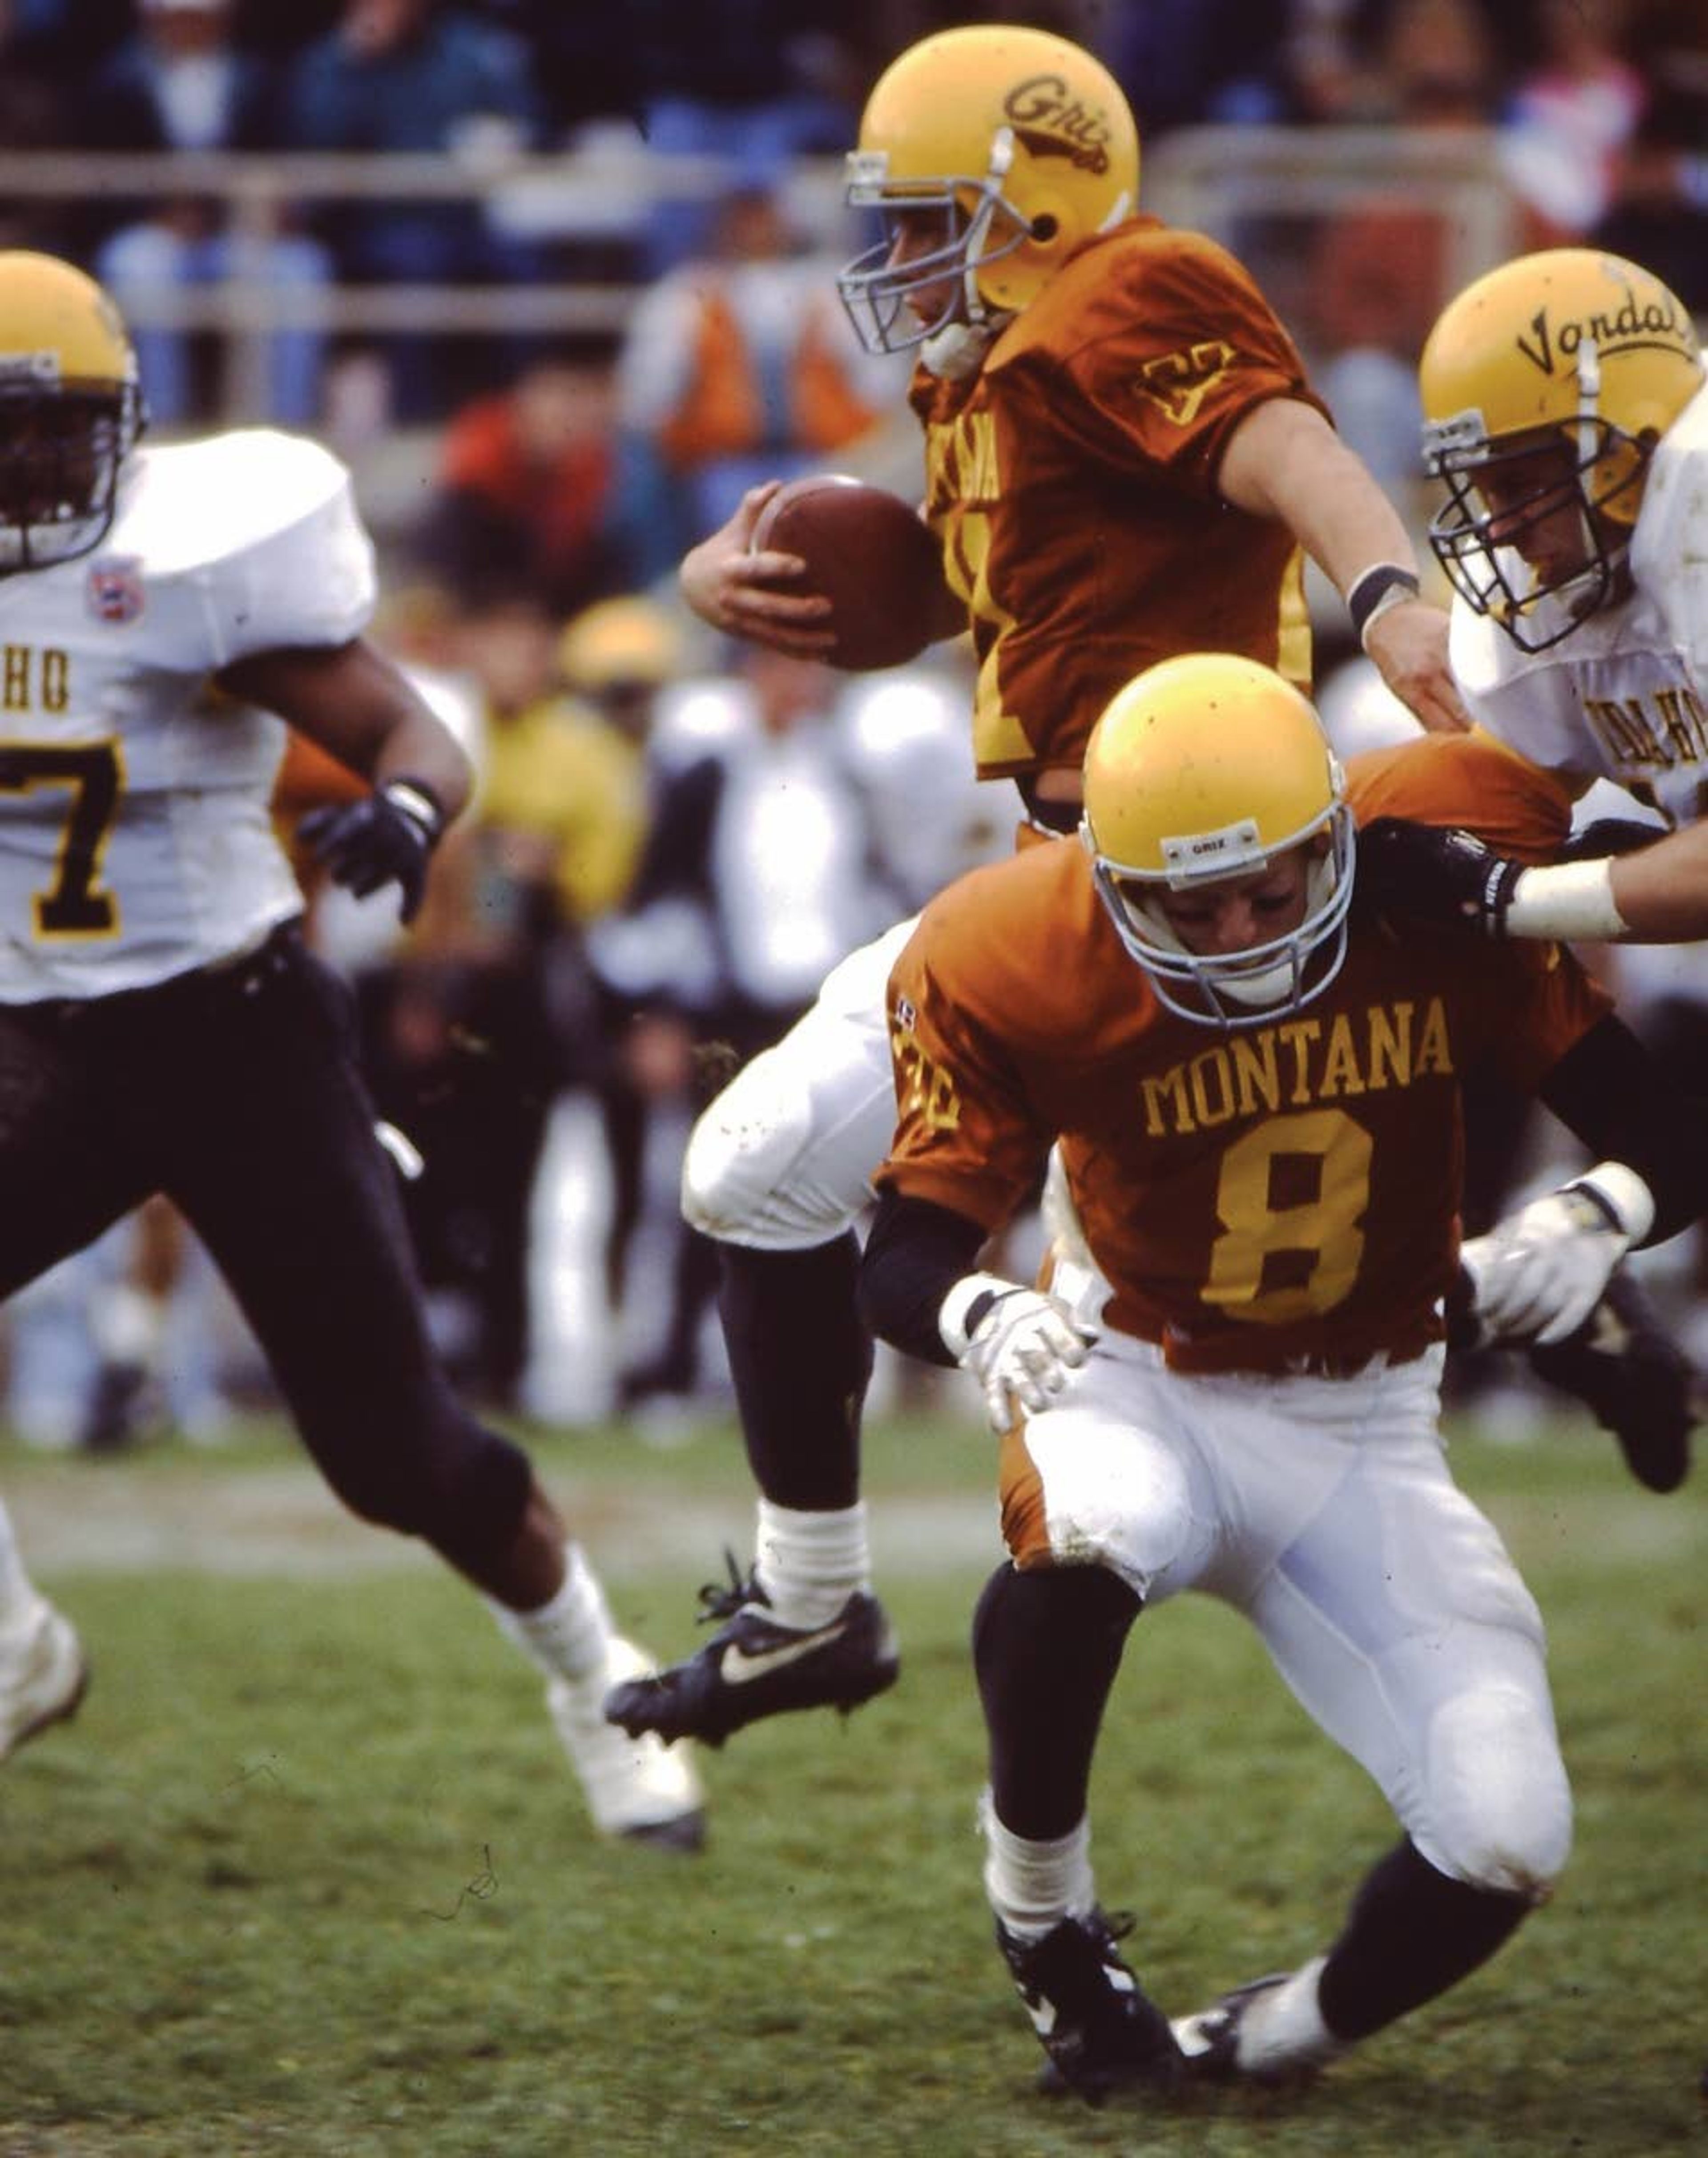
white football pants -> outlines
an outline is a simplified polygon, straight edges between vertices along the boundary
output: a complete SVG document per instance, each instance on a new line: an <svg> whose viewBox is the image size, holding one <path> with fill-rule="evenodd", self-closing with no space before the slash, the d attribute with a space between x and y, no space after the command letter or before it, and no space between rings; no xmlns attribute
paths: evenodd
<svg viewBox="0 0 1708 2158"><path fill-rule="evenodd" d="M827 978L813 1005L780 1041L747 1064L702 1113L690 1135L682 1169L682 1211L690 1226L720 1241L763 1250L804 1249L828 1243L851 1226L873 1198L870 1179L888 1154L897 1118L885 1006L888 977L918 917L911 917L848 956Z"/></svg>
<svg viewBox="0 0 1708 2158"><path fill-rule="evenodd" d="M1069 1374L1061 1405L1024 1421L1004 1447L1004 1529L1020 1562L1108 1565L1153 1606L1189 1589L1215 1596L1251 1619L1289 1687L1320 1727L1369 1772L1422 1855L1442 1873L1479 1887L1541 1897L1563 1867L1571 1842L1571 1801L1545 1676L1544 1630L1538 1609L1491 1523L1451 1480L1437 1428L1441 1351L1390 1368L1380 1360L1352 1379L1184 1376L1168 1371L1153 1345L1106 1332L1083 1367Z"/></svg>

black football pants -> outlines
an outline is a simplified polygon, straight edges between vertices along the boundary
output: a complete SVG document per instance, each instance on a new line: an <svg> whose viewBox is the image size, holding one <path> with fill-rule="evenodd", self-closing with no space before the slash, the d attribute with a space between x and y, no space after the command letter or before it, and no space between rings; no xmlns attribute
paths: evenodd
<svg viewBox="0 0 1708 2158"><path fill-rule="evenodd" d="M205 1244L247 1317L305 1442L338 1495L358 1514L426 1537L459 1565L504 1550L519 1526L531 1475L520 1450L475 1423L454 1397L430 1346L394 1166L375 1137L374 1112L356 1058L353 1004L343 983L307 950L293 923L240 963L107 998L0 1008L0 1299L85 1244L155 1191L172 1200Z"/></svg>

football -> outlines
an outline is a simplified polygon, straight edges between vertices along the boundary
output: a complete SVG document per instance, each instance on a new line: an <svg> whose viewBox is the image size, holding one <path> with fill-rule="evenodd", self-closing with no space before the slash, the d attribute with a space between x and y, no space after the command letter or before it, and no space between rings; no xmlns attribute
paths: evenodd
<svg viewBox="0 0 1708 2158"><path fill-rule="evenodd" d="M750 542L750 552L777 551L795 555L807 565L807 577L790 591L809 590L830 599L836 643L828 662L846 670L864 671L895 666L916 658L931 639L943 581L938 544L911 505L894 493L844 475L808 476L785 484L763 509Z"/></svg>

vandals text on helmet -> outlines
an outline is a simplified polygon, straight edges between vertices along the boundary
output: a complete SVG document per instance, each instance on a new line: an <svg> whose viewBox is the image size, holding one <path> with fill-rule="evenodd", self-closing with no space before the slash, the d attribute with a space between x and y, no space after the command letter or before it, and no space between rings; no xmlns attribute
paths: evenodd
<svg viewBox="0 0 1708 2158"><path fill-rule="evenodd" d="M1552 375L1558 361L1570 363L1587 338L1592 340L1602 356L1633 349L1659 349L1695 356L1695 338L1689 324L1666 294L1640 297L1635 289L1627 287L1623 303L1612 313L1599 312L1554 323L1545 306L1538 310L1516 342L1518 351L1544 374Z"/></svg>

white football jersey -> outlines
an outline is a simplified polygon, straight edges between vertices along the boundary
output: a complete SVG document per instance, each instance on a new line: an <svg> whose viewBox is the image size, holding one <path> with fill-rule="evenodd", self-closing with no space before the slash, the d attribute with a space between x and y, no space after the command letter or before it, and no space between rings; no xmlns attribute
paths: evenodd
<svg viewBox="0 0 1708 2158"><path fill-rule="evenodd" d="M1468 706L1479 724L1531 761L1584 784L1599 777L1613 780L1656 808L1670 823L1689 823L1708 812L1708 387L1697 393L1658 445L1650 466L1629 556L1634 590L1628 600L1589 616L1564 642L1537 653L1523 653L1492 620L1454 601L1450 647L1452 664Z"/></svg>
<svg viewBox="0 0 1708 2158"><path fill-rule="evenodd" d="M255 429L137 452L127 467L114 525L94 553L59 565L0 577L0 1004L93 997L146 986L246 950L302 906L301 895L272 826L270 802L287 732L281 720L232 701L210 679L216 669L264 650L340 646L361 632L374 605L374 560L342 463L311 441Z"/></svg>

